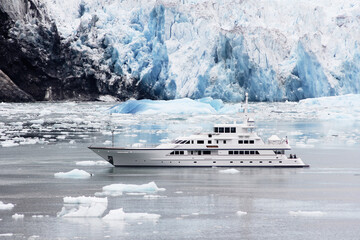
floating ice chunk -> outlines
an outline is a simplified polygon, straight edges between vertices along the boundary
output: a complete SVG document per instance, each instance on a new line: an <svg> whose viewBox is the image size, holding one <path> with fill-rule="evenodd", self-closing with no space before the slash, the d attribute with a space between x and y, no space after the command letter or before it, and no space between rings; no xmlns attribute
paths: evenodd
<svg viewBox="0 0 360 240"><path fill-rule="evenodd" d="M307 144L303 142L297 142L296 145L296 147L301 148L314 148L314 145L310 144Z"/></svg>
<svg viewBox="0 0 360 240"><path fill-rule="evenodd" d="M290 135L295 136L299 136L304 134L300 131L293 131L288 134Z"/></svg>
<svg viewBox="0 0 360 240"><path fill-rule="evenodd" d="M102 144L107 145L111 145L112 143L112 141L108 140L107 140Z"/></svg>
<svg viewBox="0 0 360 240"><path fill-rule="evenodd" d="M111 164L105 161L99 160L101 161L82 161L76 162L76 165L81 166L107 166L107 165L111 166Z"/></svg>
<svg viewBox="0 0 360 240"><path fill-rule="evenodd" d="M10 209L14 208L14 204L10 203L8 203L6 204L1 201L0 202L0 210L12 210Z"/></svg>
<svg viewBox="0 0 360 240"><path fill-rule="evenodd" d="M144 198L147 199L154 199L163 198L167 198L167 196L157 195L144 195Z"/></svg>
<svg viewBox="0 0 360 240"><path fill-rule="evenodd" d="M192 215L197 216L201 214L199 213L195 212L197 213L192 213Z"/></svg>
<svg viewBox="0 0 360 240"><path fill-rule="evenodd" d="M297 216L312 217L320 217L325 215L326 214L325 212L317 211L289 211L289 214L293 216Z"/></svg>
<svg viewBox="0 0 360 240"><path fill-rule="evenodd" d="M123 210L123 208L119 208L121 209L110 210L108 214L102 218L105 220L136 220L140 219L147 220L157 220L162 216L157 214L141 213L125 213Z"/></svg>
<svg viewBox="0 0 360 240"><path fill-rule="evenodd" d="M23 219L24 218L24 214L20 214L16 213L13 215L12 214L12 218L16 220L19 219Z"/></svg>
<svg viewBox="0 0 360 240"><path fill-rule="evenodd" d="M155 193L159 191L165 191L165 188L158 188L155 182L148 182L150 183L140 185L128 184L114 184L108 185L103 187L103 192L94 194L100 196L117 196L121 195L125 192L140 193Z"/></svg>
<svg viewBox="0 0 360 240"><path fill-rule="evenodd" d="M75 169L72 170L68 172L59 172L54 174L55 178L64 178L79 179L83 179L90 178L91 176L91 174L83 170Z"/></svg>
<svg viewBox="0 0 360 240"><path fill-rule="evenodd" d="M182 191L177 191L174 193L178 194L182 194L184 192Z"/></svg>
<svg viewBox="0 0 360 240"><path fill-rule="evenodd" d="M107 198L89 197L83 196L79 196L81 197L64 197L63 200L65 204L85 204L98 203L102 203L107 205L108 201L108 199Z"/></svg>
<svg viewBox="0 0 360 240"><path fill-rule="evenodd" d="M99 101L106 102L115 102L119 100L115 97L110 95L101 95L103 96L99 96L98 99Z"/></svg>
<svg viewBox="0 0 360 240"><path fill-rule="evenodd" d="M2 233L4 234L0 234L0 237L10 237L14 235L13 233Z"/></svg>
<svg viewBox="0 0 360 240"><path fill-rule="evenodd" d="M131 147L139 148L144 147L144 144L142 143L135 143L131 145L133 146Z"/></svg>
<svg viewBox="0 0 360 240"><path fill-rule="evenodd" d="M64 200L64 204L70 204L74 205L75 204L79 206L74 207L70 207L65 205L62 209L57 215L59 217L101 217L107 208L108 202L107 198L103 198L91 197L79 196L81 197L64 197L63 202Z"/></svg>
<svg viewBox="0 0 360 240"><path fill-rule="evenodd" d="M242 211L238 211L235 213L239 216L242 216L247 215L247 212Z"/></svg>
<svg viewBox="0 0 360 240"><path fill-rule="evenodd" d="M107 204L101 203L93 202L88 206L83 206L81 204L78 208L74 208L68 209L64 206L61 211L56 215L59 217L66 217L64 218L70 217L68 218L75 217L101 217L105 211L107 207Z"/></svg>
<svg viewBox="0 0 360 240"><path fill-rule="evenodd" d="M6 140L2 142L1 141L1 146L4 147L12 147L19 146L19 143L16 143L12 140Z"/></svg>
<svg viewBox="0 0 360 240"><path fill-rule="evenodd" d="M137 196L143 196L147 194L145 193L126 193L126 195Z"/></svg>
<svg viewBox="0 0 360 240"><path fill-rule="evenodd" d="M229 169L223 170L219 170L220 173L231 174L235 174L239 173L239 171L233 168Z"/></svg>
<svg viewBox="0 0 360 240"><path fill-rule="evenodd" d="M32 215L32 218L43 218L45 216L43 215Z"/></svg>

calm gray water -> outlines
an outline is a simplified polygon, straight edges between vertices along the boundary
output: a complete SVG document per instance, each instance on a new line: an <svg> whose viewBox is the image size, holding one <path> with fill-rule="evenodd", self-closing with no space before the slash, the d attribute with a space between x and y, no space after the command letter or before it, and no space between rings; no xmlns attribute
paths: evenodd
<svg viewBox="0 0 360 240"><path fill-rule="evenodd" d="M357 123L343 125L316 120L277 121L272 122L263 118L258 121L259 132L265 137L275 133L288 135L294 146L294 152L308 164L311 168L236 168L240 172L236 174L219 173L222 168L114 168L110 166L77 166L76 162L102 160L86 148L91 144L101 144L111 139L106 124L113 122L95 111L102 112L108 105L84 104L88 111L67 113L68 105L59 103L54 110L53 106L40 104L30 105L2 105L2 111L8 114L1 117L2 140L20 137L20 132L32 133L31 138L46 139L35 144L22 144L12 147L0 147L0 202L16 204L12 210L0 210L0 239L360 239L360 150L358 142L349 140L358 139L351 129L357 128ZM145 184L153 181L166 191L158 192L163 198L146 199L141 195L126 195L108 198L108 210L121 208L130 213L150 213L162 215L158 221L140 219L106 221L100 218L67 218L57 217L63 206L63 197L93 196L106 185L118 183L129 184ZM158 143L161 139L175 137L187 131L197 130L199 126L208 131L213 123L224 117L231 120L231 116L189 117L175 117L163 116L159 122L158 117L122 116L120 122L115 121L119 131L115 139L117 145L126 145L135 142ZM90 179L57 179L53 173L70 171L76 168L81 169L93 174ZM31 115L39 108L48 115ZM295 215L290 212L307 211L308 215ZM22 219L11 218L16 213L25 215ZM238 211L247 212L247 215L237 215ZM9 109L15 109L16 114L9 114ZM34 118L45 120L33 123ZM12 122L22 122L21 126L17 125ZM65 121L68 125L57 126ZM33 217L40 214L44 217Z"/></svg>

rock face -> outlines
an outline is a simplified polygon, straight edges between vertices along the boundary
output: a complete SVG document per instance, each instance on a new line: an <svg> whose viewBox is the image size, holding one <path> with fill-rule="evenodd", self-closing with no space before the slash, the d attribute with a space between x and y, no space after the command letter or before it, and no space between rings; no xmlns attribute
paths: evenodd
<svg viewBox="0 0 360 240"><path fill-rule="evenodd" d="M34 101L34 99L28 94L22 90L15 84L13 83L9 77L0 70L0 99L2 99L2 101L9 102L25 102Z"/></svg>

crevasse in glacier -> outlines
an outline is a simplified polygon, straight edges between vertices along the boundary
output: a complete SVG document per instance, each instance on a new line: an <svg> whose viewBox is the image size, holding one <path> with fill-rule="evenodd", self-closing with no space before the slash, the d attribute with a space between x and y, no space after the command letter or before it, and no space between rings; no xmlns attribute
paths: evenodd
<svg viewBox="0 0 360 240"><path fill-rule="evenodd" d="M249 92L250 100L259 101L297 100L305 98L318 97L360 92L360 54L358 44L360 38L359 23L360 2L354 0L344 1L337 0L327 1L253 0L242 1L238 0L223 1L219 0L204 1L200 0L164 0L160 1L128 0L119 1L109 0L77 0L71 1L43 0L54 18L64 42L68 41L74 49L82 50L99 69L95 74L100 83L107 86L122 85L110 94L121 96L125 88L140 92L139 96L154 99L166 99L186 97L195 98L210 97L234 102L242 100L245 92Z"/></svg>

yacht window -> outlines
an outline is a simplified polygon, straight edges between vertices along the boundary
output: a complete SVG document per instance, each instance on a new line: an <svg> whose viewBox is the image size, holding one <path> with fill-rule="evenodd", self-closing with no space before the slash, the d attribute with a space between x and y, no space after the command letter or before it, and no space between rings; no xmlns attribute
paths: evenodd
<svg viewBox="0 0 360 240"><path fill-rule="evenodd" d="M180 144L184 144L188 141L185 140L180 143Z"/></svg>
<svg viewBox="0 0 360 240"><path fill-rule="evenodd" d="M211 155L211 151L203 151L203 154L206 155Z"/></svg>
<svg viewBox="0 0 360 240"><path fill-rule="evenodd" d="M249 153L249 151L245 151L245 155L248 155Z"/></svg>
<svg viewBox="0 0 360 240"><path fill-rule="evenodd" d="M191 151L191 155L193 155L193 151Z"/></svg>
<svg viewBox="0 0 360 240"><path fill-rule="evenodd" d="M180 151L180 155L184 155L184 151Z"/></svg>
<svg viewBox="0 0 360 240"><path fill-rule="evenodd" d="M230 128L226 127L225 129L225 133L230 133Z"/></svg>
<svg viewBox="0 0 360 240"><path fill-rule="evenodd" d="M250 144L254 144L254 140L250 140Z"/></svg>
<svg viewBox="0 0 360 240"><path fill-rule="evenodd" d="M204 144L204 140L197 140L197 144Z"/></svg>
<svg viewBox="0 0 360 240"><path fill-rule="evenodd" d="M219 142L217 139L216 141L217 145Z"/></svg>
<svg viewBox="0 0 360 240"><path fill-rule="evenodd" d="M226 140L224 140L223 143L226 144Z"/></svg>
<svg viewBox="0 0 360 240"><path fill-rule="evenodd" d="M208 137L211 138L213 136L210 134L208 134Z"/></svg>
<svg viewBox="0 0 360 240"><path fill-rule="evenodd" d="M272 161L269 161L269 163L272 163Z"/></svg>
<svg viewBox="0 0 360 240"><path fill-rule="evenodd" d="M177 140L176 139L175 144L177 144L182 141Z"/></svg>
<svg viewBox="0 0 360 240"><path fill-rule="evenodd" d="M235 156L236 155L240 153L238 151L234 151Z"/></svg>
<svg viewBox="0 0 360 240"><path fill-rule="evenodd" d="M256 155L259 155L259 151L256 151Z"/></svg>
<svg viewBox="0 0 360 240"><path fill-rule="evenodd" d="M211 144L213 142L210 140L208 140L208 144Z"/></svg>
<svg viewBox="0 0 360 240"><path fill-rule="evenodd" d="M252 163L252 161L248 162L251 163Z"/></svg>
<svg viewBox="0 0 360 240"><path fill-rule="evenodd" d="M282 161L279 161L279 163L282 163Z"/></svg>
<svg viewBox="0 0 360 240"><path fill-rule="evenodd" d="M243 140L239 140L238 143L239 144L243 144Z"/></svg>
<svg viewBox="0 0 360 240"><path fill-rule="evenodd" d="M216 163L216 161L213 161L213 163Z"/></svg>
<svg viewBox="0 0 360 240"><path fill-rule="evenodd" d="M259 161L259 163L262 163L262 161Z"/></svg>
<svg viewBox="0 0 360 240"><path fill-rule="evenodd" d="M243 163L243 161L240 161L240 163Z"/></svg>
<svg viewBox="0 0 360 240"><path fill-rule="evenodd" d="M248 144L249 143L248 140L244 140L244 144Z"/></svg>
<svg viewBox="0 0 360 240"><path fill-rule="evenodd" d="M219 132L218 127L215 127L214 130L215 133L218 133Z"/></svg>
<svg viewBox="0 0 360 240"><path fill-rule="evenodd" d="M219 133L224 133L224 128L223 127L219 127Z"/></svg>
<svg viewBox="0 0 360 240"><path fill-rule="evenodd" d="M233 161L230 161L230 163L233 163Z"/></svg>
<svg viewBox="0 0 360 240"><path fill-rule="evenodd" d="M233 155L233 151L229 151L229 155Z"/></svg>
<svg viewBox="0 0 360 240"><path fill-rule="evenodd" d="M236 128L234 127L231 128L231 133L236 133Z"/></svg>
<svg viewBox="0 0 360 240"><path fill-rule="evenodd" d="M252 155L256 153L254 151L250 151L250 155L251 153Z"/></svg>
<svg viewBox="0 0 360 240"><path fill-rule="evenodd" d="M175 155L179 155L179 151L175 151Z"/></svg>
<svg viewBox="0 0 360 240"><path fill-rule="evenodd" d="M244 151L239 151L239 154L242 155L244 154Z"/></svg>
<svg viewBox="0 0 360 240"><path fill-rule="evenodd" d="M173 150L170 154L170 155L174 155L174 151Z"/></svg>
<svg viewBox="0 0 360 240"><path fill-rule="evenodd" d="M191 144L194 144L194 140L191 140Z"/></svg>
<svg viewBox="0 0 360 240"><path fill-rule="evenodd" d="M185 144L190 144L190 140L185 142L187 143Z"/></svg>
<svg viewBox="0 0 360 240"><path fill-rule="evenodd" d="M198 155L201 155L201 151L198 151Z"/></svg>

